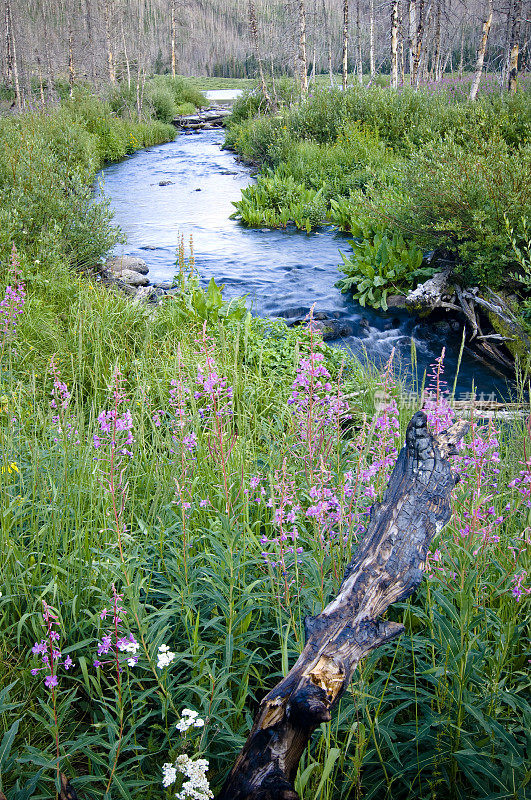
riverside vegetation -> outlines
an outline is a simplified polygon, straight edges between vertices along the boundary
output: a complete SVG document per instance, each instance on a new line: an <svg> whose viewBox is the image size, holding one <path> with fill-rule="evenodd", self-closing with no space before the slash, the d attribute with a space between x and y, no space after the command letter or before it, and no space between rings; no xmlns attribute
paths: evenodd
<svg viewBox="0 0 531 800"><path fill-rule="evenodd" d="M93 203L87 187L100 163L173 135L162 123L119 119L106 105L82 92L54 112L1 121L0 171L4 191L1 249L2 280L0 368L1 501L0 622L0 789L9 800L50 797L65 772L81 798L209 797L221 784L250 727L258 700L292 664L303 644L303 616L316 613L335 594L373 504L381 494L403 439L404 426L421 401L406 402L391 361L381 373L326 347L314 332L252 318L242 303L225 304L213 283L205 294L182 245L178 254L178 293L153 310L103 288L89 274L117 239L106 203ZM434 543L425 580L417 595L388 612L406 623L405 635L366 658L330 724L323 725L303 757L296 788L305 800L352 798L524 798L528 784L531 469L529 431L524 422L498 426L474 420L467 444L454 460L463 477L455 491L453 519ZM423 402L435 431L452 420L442 355L433 368ZM272 128L270 119L245 124Z"/></svg>
<svg viewBox="0 0 531 800"><path fill-rule="evenodd" d="M518 258L529 245L526 223L531 213L531 96L526 78L515 97L504 95L486 80L481 96L474 104L466 99L467 82L448 78L440 84L415 92L404 86L398 93L384 86L350 88L347 92L315 90L303 103L283 105L280 113L270 116L254 95L237 101L226 143L245 160L257 163L262 168L256 184L245 190L234 215L248 225L280 227L292 222L308 231L327 223L352 233L351 252L343 256L341 289L352 292L361 303L386 308L386 294L403 293L436 270L438 257L455 261L455 276L464 284L500 289L507 286L507 274L512 273L510 289L517 292L522 318L530 320L529 276L531 265L528 258ZM435 261L421 266L426 251L435 249Z"/></svg>

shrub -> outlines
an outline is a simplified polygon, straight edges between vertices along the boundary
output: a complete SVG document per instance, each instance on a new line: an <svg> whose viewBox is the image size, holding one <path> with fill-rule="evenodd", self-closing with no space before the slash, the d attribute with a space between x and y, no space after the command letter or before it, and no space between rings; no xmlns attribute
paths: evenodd
<svg viewBox="0 0 531 800"><path fill-rule="evenodd" d="M392 236L387 236L383 231L376 231L366 227L358 226L352 231L359 237L349 242L353 251L348 257L341 252L343 263L341 270L347 275L336 284L343 292L352 292L353 297L363 306L368 305L372 307L387 310L387 298L390 293L400 293L418 279L430 277L435 271L431 268L421 269L423 261L423 252L413 245L408 245L400 234L396 233Z"/></svg>
<svg viewBox="0 0 531 800"><path fill-rule="evenodd" d="M171 122L176 114L176 108L174 98L170 88L159 81L155 82L153 80L146 91L148 101L153 110L153 114L157 120L167 123Z"/></svg>
<svg viewBox="0 0 531 800"><path fill-rule="evenodd" d="M437 246L451 250L458 256L464 281L497 287L516 265L514 253L508 244L504 214L516 232L521 216L531 216L531 143L514 150L499 136L485 140L479 137L465 146L457 144L450 138L441 143L428 145L412 159L404 173L404 188L408 196L402 208L396 208L391 213L399 225L413 231L418 242L431 247Z"/></svg>
<svg viewBox="0 0 531 800"><path fill-rule="evenodd" d="M284 227L290 222L294 222L297 227L309 231L323 222L326 215L326 204L321 191L316 191L296 183L293 177L285 170L280 169L259 175L256 185L251 185L242 191L242 200L234 203L236 211L231 217L239 219L251 226Z"/></svg>
<svg viewBox="0 0 531 800"><path fill-rule="evenodd" d="M177 106L175 110L177 116L184 116L193 114L196 110L194 105L188 102L184 102Z"/></svg>

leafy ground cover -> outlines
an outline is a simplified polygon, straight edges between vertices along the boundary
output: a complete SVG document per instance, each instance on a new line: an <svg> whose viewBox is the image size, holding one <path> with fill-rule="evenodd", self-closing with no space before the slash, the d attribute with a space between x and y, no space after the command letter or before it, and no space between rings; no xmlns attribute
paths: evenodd
<svg viewBox="0 0 531 800"><path fill-rule="evenodd" d="M0 590L0 788L9 800L52 797L58 771L69 774L81 798L207 797L219 787L250 726L257 701L289 667L302 647L304 615L316 613L336 592L371 507L384 488L407 422L422 400L404 397L390 362L382 374L325 347L314 332L252 318L241 303L224 304L213 283L205 294L181 247L178 260L179 292L154 311L107 290L78 270L96 263L116 237L105 206L73 201L103 159L128 125L97 105L93 131L85 127L89 115L82 97L51 115L2 122L0 134L11 142L2 175L12 215L23 214L25 223L3 232L0 332L1 539ZM322 726L304 757L296 783L302 798L524 798L528 781L530 436L524 422L498 426L477 422L456 463L464 478L455 491L453 520L434 544L422 589L390 614L405 620L406 634L365 660L331 724ZM451 420L441 358L434 366L423 402L435 430ZM164 136L160 123L143 127L145 144ZM55 178L48 184L35 168L52 164ZM53 200L44 215L45 189Z"/></svg>
<svg viewBox="0 0 531 800"><path fill-rule="evenodd" d="M314 89L303 103L285 104L277 115L266 115L254 96L238 100L226 143L244 159L256 162L263 168L256 185L246 188L234 214L246 224L281 227L291 222L308 229L331 222L343 230L362 231L360 247L374 247L375 237L391 239L398 230L409 245L422 253L432 249L457 261L457 271L465 283L500 288L510 270L519 274L520 289L525 285L525 272L518 265L507 229L516 230L520 248L527 246L522 220L529 219L531 175L529 166L530 96L524 80L516 97L501 95L490 79L484 83L481 98L474 104L466 99L467 82L449 78L441 84L415 92L405 87L397 92L384 87L353 87L346 92ZM390 292L403 290L416 283L415 268L396 281L391 270L385 284ZM341 267L352 282L365 279L354 248L353 257ZM308 192L318 193L319 204L305 202Z"/></svg>

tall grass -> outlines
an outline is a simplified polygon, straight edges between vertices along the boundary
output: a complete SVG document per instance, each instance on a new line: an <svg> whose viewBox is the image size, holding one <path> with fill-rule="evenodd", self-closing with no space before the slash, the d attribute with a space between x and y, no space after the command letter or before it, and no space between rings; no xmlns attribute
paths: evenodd
<svg viewBox="0 0 531 800"><path fill-rule="evenodd" d="M316 613L334 594L362 531L365 514L384 487L411 410L402 406L390 365L382 376L365 374L355 362L342 363L311 334L298 333L236 313L185 320L180 300L168 300L155 315L101 290L79 282L69 307L66 338L50 347L46 330L38 341L28 300L15 338L6 338L2 362L2 553L0 597L3 706L2 724L14 741L2 764L2 788L9 799L20 797L16 788L35 778L35 797L50 797L56 774L55 728L59 738L59 763L83 797L160 797L163 763L171 764L180 752L209 758L211 786L219 786L249 727L258 698L287 670L303 645L303 616ZM435 544L429 575L417 597L390 613L406 620L404 637L366 659L332 723L321 730L305 755L297 783L303 797L522 797L526 773L528 558L527 470L523 448L528 432L517 427L498 431L478 424L458 464L465 475L455 499L454 519ZM63 659L69 654L76 666L57 670L57 726L42 673L31 676L33 643L43 638L42 600L57 613ZM99 616L109 605L113 584L123 597L123 625L139 644L135 667L93 667L108 622ZM184 739L174 727L184 706L198 712L206 723L200 732ZM451 415L434 383L428 405L435 427ZM157 652L163 643L176 655L168 667L157 668ZM355 393L358 405L349 409L343 395Z"/></svg>

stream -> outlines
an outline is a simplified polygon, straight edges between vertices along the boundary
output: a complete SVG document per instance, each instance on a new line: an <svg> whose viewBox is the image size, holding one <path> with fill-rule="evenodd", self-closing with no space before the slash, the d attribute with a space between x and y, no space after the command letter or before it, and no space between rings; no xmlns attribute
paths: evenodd
<svg viewBox="0 0 531 800"><path fill-rule="evenodd" d="M116 253L140 256L149 265L151 283L171 281L175 272L176 249L181 235L187 242L193 237L196 270L205 284L213 277L218 285L224 284L224 297L228 300L245 295L252 314L283 318L288 322L302 318L314 303L317 311L344 322L348 335L331 343L381 367L395 348L402 371L411 385L411 339L417 351L417 379L421 384L423 373L446 346L445 377L452 387L462 335L449 332L447 327L417 322L404 311L377 312L362 307L333 286L338 279L339 249L348 252L348 236L325 228L310 234L292 229L286 231L250 229L231 219L232 201L239 200L241 190L253 181L249 168L238 163L232 153L222 150L223 130L214 130L189 135L180 134L174 142L139 151L121 162L107 167L98 177L100 189L110 201L117 223L126 235L127 245L116 248ZM470 392L474 382L477 393L499 398L508 396L507 382L464 353L456 387L456 397Z"/></svg>

